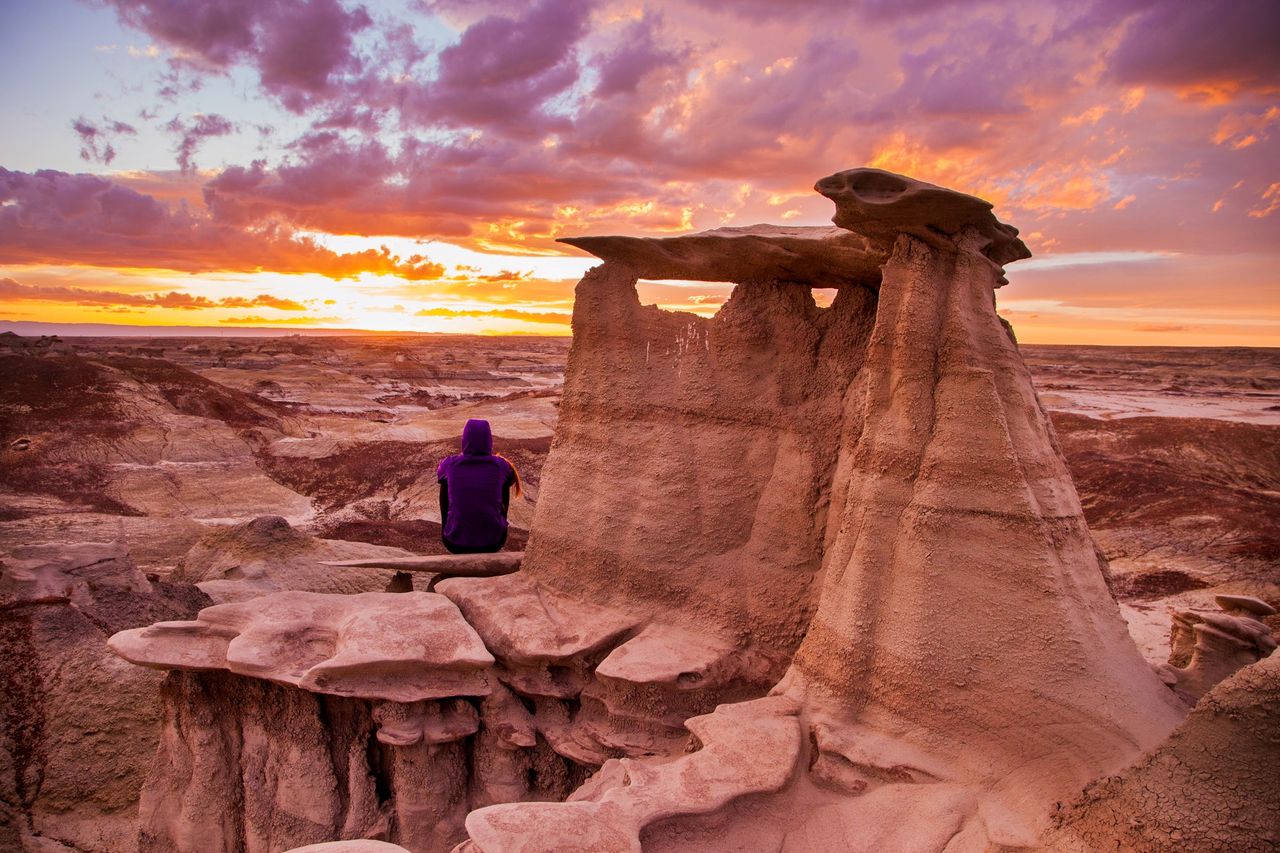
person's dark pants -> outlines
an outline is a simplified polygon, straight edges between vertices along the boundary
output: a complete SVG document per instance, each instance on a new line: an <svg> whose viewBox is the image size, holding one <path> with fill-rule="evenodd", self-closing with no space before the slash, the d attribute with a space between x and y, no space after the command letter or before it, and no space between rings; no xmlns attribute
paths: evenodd
<svg viewBox="0 0 1280 853"><path fill-rule="evenodd" d="M459 545L452 542L446 537L442 536L442 541L446 549L452 554L493 553L501 550L505 544L507 539L507 531L504 530L500 539L496 544L489 547L475 547Z"/></svg>

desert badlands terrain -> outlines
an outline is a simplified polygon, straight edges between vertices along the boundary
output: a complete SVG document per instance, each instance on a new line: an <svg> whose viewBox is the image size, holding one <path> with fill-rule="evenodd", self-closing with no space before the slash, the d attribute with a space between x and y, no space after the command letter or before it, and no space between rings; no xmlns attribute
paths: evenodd
<svg viewBox="0 0 1280 853"><path fill-rule="evenodd" d="M815 188L836 205L832 228L754 226L662 239L591 237L564 241L602 259L578 286L570 339L415 336L0 339L0 849L42 851L281 851L340 840L380 840L330 849L437 851L663 851L1274 850L1280 843L1280 658L1272 656L1280 595L1280 351L1021 346L995 309L1004 268L1029 252L982 200L864 168L825 177ZM502 555L443 557L434 464L453 451L466 418L485 418L526 484ZM641 305L636 280L733 281L736 289L713 319ZM813 288L837 288L829 308L815 305Z"/></svg>

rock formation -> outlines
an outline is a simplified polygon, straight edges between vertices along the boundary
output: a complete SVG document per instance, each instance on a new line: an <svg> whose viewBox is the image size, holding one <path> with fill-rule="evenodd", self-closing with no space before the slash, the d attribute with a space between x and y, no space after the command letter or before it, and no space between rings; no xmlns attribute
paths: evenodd
<svg viewBox="0 0 1280 853"><path fill-rule="evenodd" d="M883 262L879 286L845 285L826 315L844 333L836 356L839 408L819 432L832 456L817 467L819 513L788 495L821 525L810 538L820 559L822 591L811 619L801 606L808 627L773 701L757 712L725 705L714 714L738 717L733 724L703 724L702 750L730 749L743 714L790 719L773 747L749 750L711 809L692 794L712 778L701 771L631 766L592 792L591 824L608 826L596 850L708 848L735 849L751 838L753 849L941 849L954 840L960 848L1034 844L1055 800L1065 799L1100 772L1118 769L1164 737L1182 716L1177 702L1138 655L1106 587L1074 489L1015 344L993 308L1002 264L1028 255L1013 229L994 220L987 203L875 170L855 170L821 180L816 188L837 202L836 225L856 227ZM633 274L607 256L580 286L562 423L544 474L544 489L522 573L567 591L572 566L591 565L553 537L564 561L539 556L557 511L557 486L586 435L574 442L571 404L615 385L623 364L591 349L627 352L640 319L619 323ZM557 826L583 821L584 805L495 806L472 814L467 821L475 850L552 849ZM777 330L787 296L807 297L796 281L742 283L711 325L727 322L750 293L778 308L752 312L783 343L800 337ZM674 375L636 384L653 395L678 386L698 360L699 338L664 348ZM662 441L664 454L696 467L704 457L699 446ZM759 564L738 561L778 590L772 553ZM602 405L592 421L609 428L631 412ZM688 586L668 577L688 567L670 549L663 588ZM653 514L623 525L618 541L635 542ZM721 397L733 403L761 386L748 380ZM739 624L773 627L749 611ZM664 602L675 613L708 605ZM594 482L583 464L573 483ZM588 597L609 600L585 582ZM789 316L821 313L797 306ZM733 591L739 578L718 576ZM761 363L765 378L777 357ZM608 521L631 520L615 510Z"/></svg>
<svg viewBox="0 0 1280 853"><path fill-rule="evenodd" d="M118 544L34 545L0 555L0 850L130 850L136 835L138 791L155 757L161 711L155 695L161 675L126 664L107 649L104 639L115 631L160 620L190 617L210 600L190 585L151 581L137 570L124 547Z"/></svg>
<svg viewBox="0 0 1280 853"><path fill-rule="evenodd" d="M455 577L490 577L514 573L520 569L524 552L505 551L493 553L434 555L397 558L381 558L323 562L326 567L344 569L360 568L389 569L397 572L396 578L405 579L411 584L413 575L423 573L432 575L425 591L432 591L439 581Z"/></svg>
<svg viewBox="0 0 1280 853"><path fill-rule="evenodd" d="M462 821L469 809L497 802L563 798L587 773L556 755L538 735L531 713L504 687L489 677L493 658L450 600L433 593L370 593L349 595L285 592L207 608L193 621L166 622L117 634L109 643L118 654L141 666L172 670L162 689L164 723L155 765L142 791L139 819L142 851L266 851L342 838L380 838L398 841L417 851L447 850L465 837Z"/></svg>
<svg viewBox="0 0 1280 853"><path fill-rule="evenodd" d="M1217 595L1215 599L1223 613L1189 610L1173 614L1170 638L1170 656L1167 664L1159 668L1159 674L1180 697L1193 704L1217 684L1241 669L1270 655L1277 646L1270 629L1261 619L1276 614L1275 608L1256 598L1237 595Z"/></svg>
<svg viewBox="0 0 1280 853"><path fill-rule="evenodd" d="M394 570L365 568L334 572L324 562L352 559L395 558L408 556L408 551L365 543L320 539L295 529L281 516L263 516L240 524L210 530L195 543L175 568L172 576L176 579L195 583L216 601L235 601L259 595L285 590L351 594L386 590L394 575Z"/></svg>
<svg viewBox="0 0 1280 853"><path fill-rule="evenodd" d="M835 228L750 227L659 240L604 236L569 240L605 260L578 284L564 398L520 572L440 580L435 593L338 595L283 593L208 609L196 620L123 633L112 646L132 661L175 671L165 685L165 738L143 796L143 848L151 850L263 850L342 839L377 838L418 851L520 851L985 849L1036 846L1058 804L1162 743L1188 710L1138 654L1112 597L1056 440L1010 331L994 310L1004 265L1030 253L985 201L878 170L858 169L824 178L816 188L836 203ZM711 319L641 305L636 280L657 277L737 281L726 305ZM816 307L812 287L838 288L830 308ZM227 822L208 803L244 803Z"/></svg>
<svg viewBox="0 0 1280 853"><path fill-rule="evenodd" d="M287 853L410 853L406 849L398 845L374 840L352 840L346 841L326 842L295 848Z"/></svg>
<svg viewBox="0 0 1280 853"><path fill-rule="evenodd" d="M451 602L432 593L331 595L301 592L283 592L204 609L194 621L165 622L116 634L109 642L115 652L135 664L168 670L201 671L225 670L332 695L411 702L457 696L484 696L491 691L486 672L494 660Z"/></svg>

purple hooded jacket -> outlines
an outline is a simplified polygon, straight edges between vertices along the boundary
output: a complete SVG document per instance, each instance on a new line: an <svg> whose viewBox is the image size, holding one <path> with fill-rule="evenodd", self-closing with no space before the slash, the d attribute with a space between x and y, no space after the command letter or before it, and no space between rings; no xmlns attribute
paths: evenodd
<svg viewBox="0 0 1280 853"><path fill-rule="evenodd" d="M503 458L492 454L493 445L490 425L487 420L469 419L462 430L462 454L448 456L439 463L436 476L442 487L441 494L443 538L452 551L481 551L498 550L505 542L508 524L506 516L510 488L517 479L511 465Z"/></svg>

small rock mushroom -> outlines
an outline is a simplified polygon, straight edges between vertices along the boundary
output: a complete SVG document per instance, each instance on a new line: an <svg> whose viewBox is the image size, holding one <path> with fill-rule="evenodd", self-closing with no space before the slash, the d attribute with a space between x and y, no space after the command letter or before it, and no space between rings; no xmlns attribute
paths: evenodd
<svg viewBox="0 0 1280 853"><path fill-rule="evenodd" d="M1226 612L1181 611L1173 614L1170 639L1171 650L1168 662L1157 668L1161 678L1180 698L1192 704L1216 685L1242 668L1269 656L1277 646L1268 626L1260 620L1277 611L1261 599L1246 596L1225 594L1215 596L1215 602Z"/></svg>

